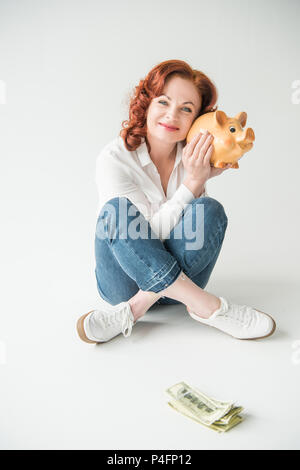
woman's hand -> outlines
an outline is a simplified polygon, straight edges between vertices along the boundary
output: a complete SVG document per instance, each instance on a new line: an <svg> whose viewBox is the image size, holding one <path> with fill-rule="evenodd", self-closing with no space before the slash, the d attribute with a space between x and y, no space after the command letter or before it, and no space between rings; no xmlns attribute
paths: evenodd
<svg viewBox="0 0 300 470"><path fill-rule="evenodd" d="M190 180L197 182L203 186L207 180L211 178L219 175L232 166L229 164L224 168L214 168L210 163L210 159L213 152L213 147L212 143L214 138L207 130L205 133L199 133L184 147L183 152L182 161L187 173L186 177Z"/></svg>

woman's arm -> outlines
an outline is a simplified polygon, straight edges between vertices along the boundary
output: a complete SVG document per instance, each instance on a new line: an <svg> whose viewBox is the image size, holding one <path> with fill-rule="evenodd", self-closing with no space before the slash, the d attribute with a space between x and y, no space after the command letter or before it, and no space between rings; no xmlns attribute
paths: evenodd
<svg viewBox="0 0 300 470"><path fill-rule="evenodd" d="M207 196L205 184L200 183L197 181L190 180L189 178L186 178L183 182L184 185L193 193L195 198L198 198L202 196Z"/></svg>
<svg viewBox="0 0 300 470"><path fill-rule="evenodd" d="M121 162L108 155L107 157L101 158L98 162L96 173L96 182L101 200L107 201L115 197L126 197L136 206L150 224L152 229L161 240L164 241L178 222L186 205L190 203L195 197L194 193L184 184L182 183L172 197L160 206L158 210L154 212L149 201L140 187L133 181L132 176L128 171L128 168Z"/></svg>

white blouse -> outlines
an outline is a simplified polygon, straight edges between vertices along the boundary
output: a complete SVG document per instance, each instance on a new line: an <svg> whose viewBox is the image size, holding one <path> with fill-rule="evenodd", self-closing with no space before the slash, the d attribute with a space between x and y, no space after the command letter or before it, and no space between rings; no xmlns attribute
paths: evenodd
<svg viewBox="0 0 300 470"><path fill-rule="evenodd" d="M96 159L96 182L99 198L97 217L106 202L115 197L127 197L138 209L144 216L157 236L163 241L168 238L171 231L178 222L185 207L194 199L194 194L181 182L185 179L186 173L182 160L183 142L178 142L174 167L169 179L166 196L163 189L159 173L149 154L145 139L143 139L141 144L136 151L128 151L120 135L104 147ZM208 196L205 188L200 197Z"/></svg>

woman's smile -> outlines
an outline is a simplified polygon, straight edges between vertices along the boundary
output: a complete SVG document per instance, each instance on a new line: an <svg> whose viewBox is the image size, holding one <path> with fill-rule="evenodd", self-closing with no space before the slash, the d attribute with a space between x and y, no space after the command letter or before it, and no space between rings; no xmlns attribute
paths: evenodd
<svg viewBox="0 0 300 470"><path fill-rule="evenodd" d="M179 128L173 127L169 127L168 125L161 123L158 124L160 125L168 131L174 131L172 132L179 130Z"/></svg>

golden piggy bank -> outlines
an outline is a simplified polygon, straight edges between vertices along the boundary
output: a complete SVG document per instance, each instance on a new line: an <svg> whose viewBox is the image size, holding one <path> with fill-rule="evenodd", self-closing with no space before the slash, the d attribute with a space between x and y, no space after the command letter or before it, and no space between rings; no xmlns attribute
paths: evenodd
<svg viewBox="0 0 300 470"><path fill-rule="evenodd" d="M253 147L253 142L256 138L252 128L242 129L245 127L247 119L247 112L241 112L234 117L228 117L225 112L218 110L216 111L207 113L200 116L194 121L186 138L187 144L191 141L193 137L202 131L207 129L214 137L213 144L213 152L210 161L212 166L219 168L224 168L228 163L232 163L232 168L239 168L238 160Z"/></svg>

